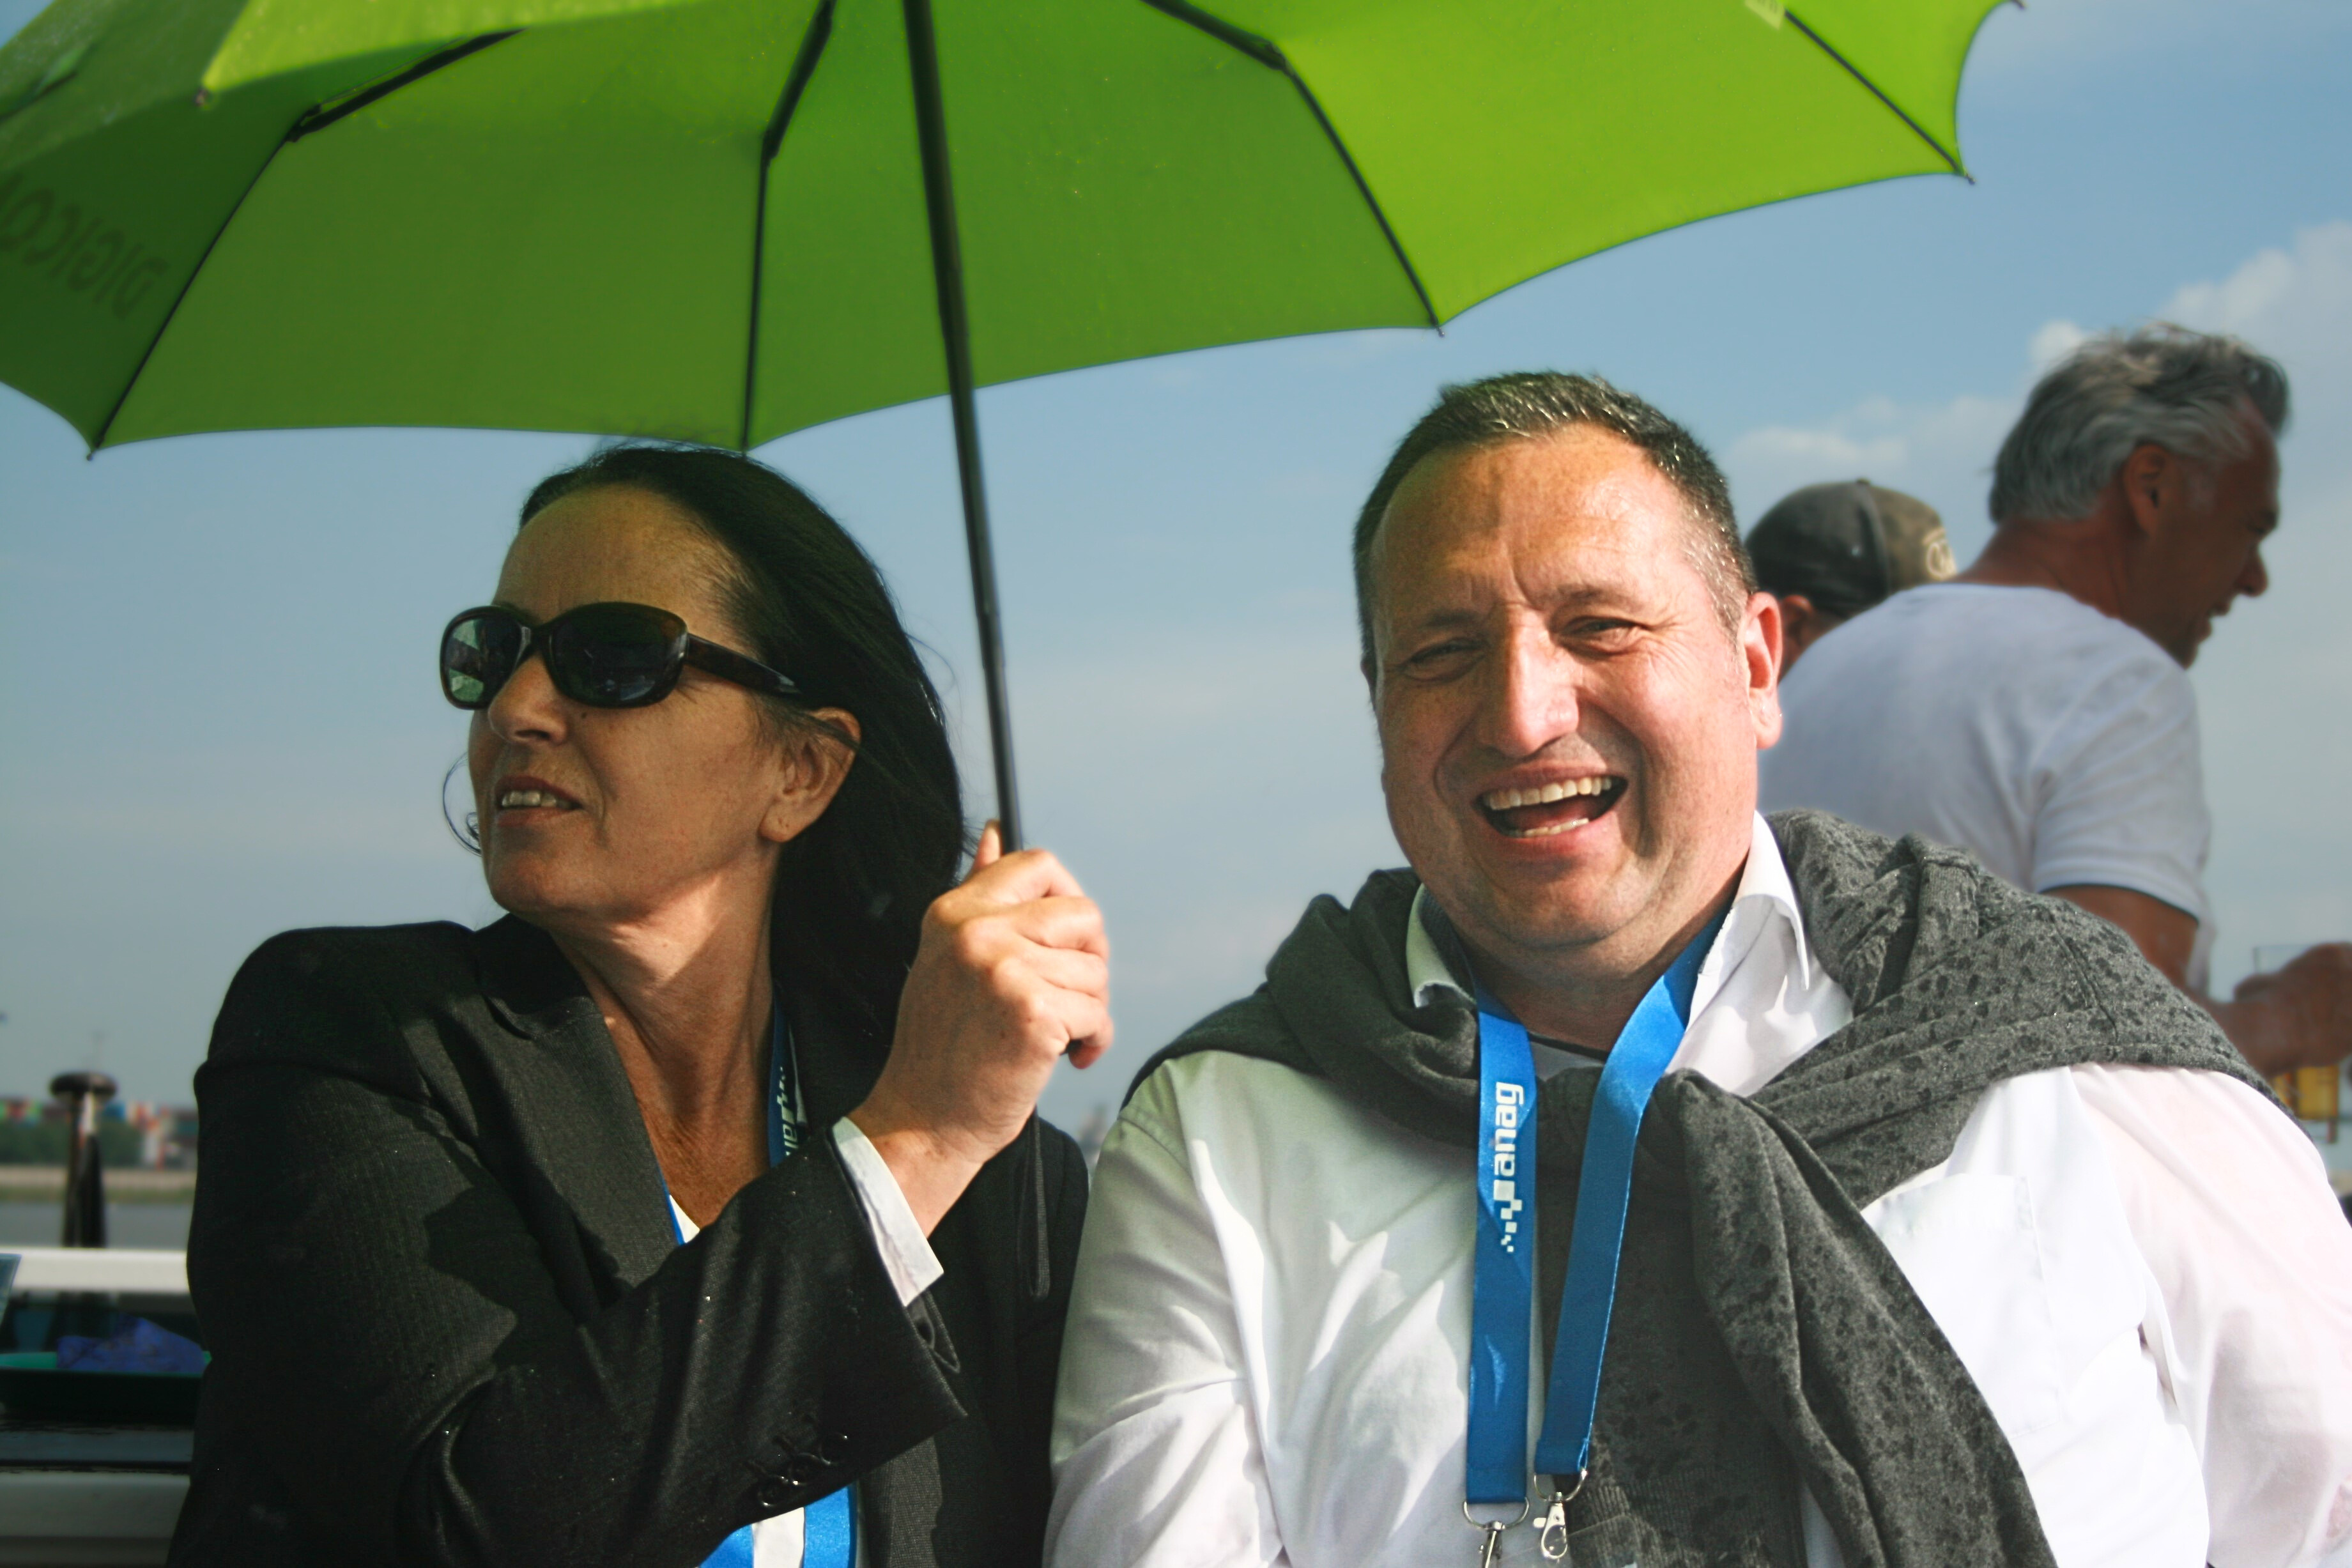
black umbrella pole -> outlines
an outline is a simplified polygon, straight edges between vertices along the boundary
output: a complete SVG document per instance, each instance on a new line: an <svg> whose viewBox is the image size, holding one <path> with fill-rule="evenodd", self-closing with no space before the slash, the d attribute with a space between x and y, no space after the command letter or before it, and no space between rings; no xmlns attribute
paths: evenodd
<svg viewBox="0 0 2352 1568"><path fill-rule="evenodd" d="M950 394L979 642L990 727L998 819L1003 848L1008 854L1024 847L1012 742L1012 722L1003 647L1000 610L983 485L972 388L968 380L951 386Z"/></svg>
<svg viewBox="0 0 2352 1568"><path fill-rule="evenodd" d="M980 649L991 731L998 818L1003 849L1009 853L1023 847L1012 746L1012 719L1003 661L1000 611L982 473L972 362L942 104L936 39L929 0L903 0L936 288L946 363Z"/></svg>

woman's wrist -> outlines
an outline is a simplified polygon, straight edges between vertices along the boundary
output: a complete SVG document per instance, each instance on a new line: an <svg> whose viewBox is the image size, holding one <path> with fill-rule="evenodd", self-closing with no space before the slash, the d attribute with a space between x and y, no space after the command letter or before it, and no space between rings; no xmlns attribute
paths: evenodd
<svg viewBox="0 0 2352 1568"><path fill-rule="evenodd" d="M929 1236L977 1174L987 1158L964 1146L962 1141L944 1138L928 1125L903 1115L893 1107L871 1099L849 1113L849 1118L883 1160L925 1236Z"/></svg>

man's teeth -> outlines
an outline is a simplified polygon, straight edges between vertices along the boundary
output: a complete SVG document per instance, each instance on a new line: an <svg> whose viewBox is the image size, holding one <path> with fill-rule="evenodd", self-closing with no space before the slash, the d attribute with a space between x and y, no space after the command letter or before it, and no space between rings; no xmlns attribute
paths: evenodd
<svg viewBox="0 0 2352 1568"><path fill-rule="evenodd" d="M502 793L499 801L499 809L524 809L539 807L564 807L573 804L563 797L551 793L532 790L512 790Z"/></svg>
<svg viewBox="0 0 2352 1568"><path fill-rule="evenodd" d="M1605 774L1559 782L1524 790L1503 790L1488 793L1479 803L1488 810L1502 811L1551 803L1581 795L1598 795L1607 793L1614 781Z"/></svg>
<svg viewBox="0 0 2352 1568"><path fill-rule="evenodd" d="M1591 826L1596 818L1582 818L1539 827L1509 831L1507 836L1519 838L1550 837L1580 830Z"/></svg>

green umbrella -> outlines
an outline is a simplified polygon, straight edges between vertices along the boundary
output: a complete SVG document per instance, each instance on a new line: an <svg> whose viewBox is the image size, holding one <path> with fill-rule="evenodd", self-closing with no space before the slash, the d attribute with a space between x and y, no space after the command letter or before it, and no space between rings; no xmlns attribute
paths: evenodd
<svg viewBox="0 0 2352 1568"><path fill-rule="evenodd" d="M60 0L0 53L0 376L69 420L94 448L188 431L323 426L460 426L664 436L742 447L856 411L950 394L1003 817L1017 837L1009 723L972 396L976 385L1213 344L1374 325L1433 327L1511 284L1597 250L1703 216L1880 177L1960 170L1953 113L1961 62L1990 0Z"/></svg>

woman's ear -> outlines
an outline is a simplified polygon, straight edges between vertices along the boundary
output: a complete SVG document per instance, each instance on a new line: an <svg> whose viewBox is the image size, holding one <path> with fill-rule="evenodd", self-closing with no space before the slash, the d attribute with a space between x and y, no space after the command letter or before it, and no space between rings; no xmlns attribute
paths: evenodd
<svg viewBox="0 0 2352 1568"><path fill-rule="evenodd" d="M807 830L832 804L856 761L856 745L862 738L862 728L855 716L844 709L825 708L808 715L814 722L793 722L778 752L775 794L760 826L762 837L772 842L786 843Z"/></svg>

